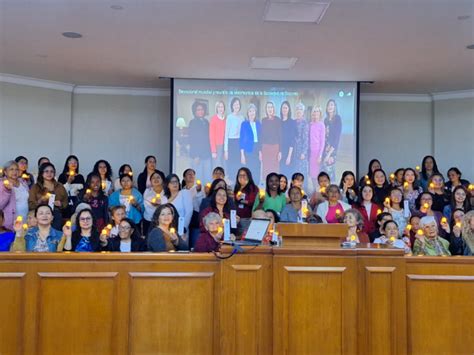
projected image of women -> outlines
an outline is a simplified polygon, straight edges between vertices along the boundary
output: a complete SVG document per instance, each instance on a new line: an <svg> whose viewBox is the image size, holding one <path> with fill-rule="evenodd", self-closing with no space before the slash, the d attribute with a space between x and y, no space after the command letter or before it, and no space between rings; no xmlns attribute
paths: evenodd
<svg viewBox="0 0 474 355"><path fill-rule="evenodd" d="M211 152L209 138L209 121L205 118L206 110L206 105L200 101L195 101L192 106L193 119L189 123L189 131L190 157L192 160L192 166L195 171L196 178L206 181L210 181L211 161Z"/></svg>
<svg viewBox="0 0 474 355"><path fill-rule="evenodd" d="M218 166L224 167L224 140L226 123L225 110L225 105L223 101L217 101L215 105L215 115L213 115L210 121L210 126L209 137L211 149L212 157L212 167L214 168Z"/></svg>
<svg viewBox="0 0 474 355"><path fill-rule="evenodd" d="M335 168L337 155L342 129L342 121L340 116L338 115L336 102L332 98L327 102L326 109L326 117L324 121L326 129L326 142L324 155L323 166L322 170L326 171L330 177L331 181L336 181Z"/></svg>
<svg viewBox="0 0 474 355"><path fill-rule="evenodd" d="M309 134L309 127L305 117L305 105L302 103L297 103L295 113L296 132L294 152L295 156L295 172L301 173L306 177L308 172L308 168Z"/></svg>
<svg viewBox="0 0 474 355"><path fill-rule="evenodd" d="M256 119L257 109L254 104L249 104L247 111L247 117L241 126L240 137L240 145L241 157L240 161L242 165L247 167L251 170L254 180L257 185L260 183L260 168L261 146L261 123Z"/></svg>
<svg viewBox="0 0 474 355"><path fill-rule="evenodd" d="M279 117L275 116L275 108L273 102L267 102L265 107L266 115L262 121L262 177L265 177L272 172L277 172L279 169L279 162L281 159L281 154L280 145L282 132L281 131L281 121Z"/></svg>
<svg viewBox="0 0 474 355"><path fill-rule="evenodd" d="M232 112L227 117L225 130L224 147L224 153L226 164L227 175L233 178L235 177L240 166L240 146L239 142L241 125L244 119L241 113L241 102L239 98L235 97L231 101L230 107Z"/></svg>
<svg viewBox="0 0 474 355"><path fill-rule="evenodd" d="M292 118L292 114L290 105L288 101L284 101L280 106L281 126L281 130L285 133L281 135L281 151L282 157L280 161L280 173L288 177L292 175L295 171L294 166L294 154L293 152L295 143L296 129L296 123Z"/></svg>
<svg viewBox="0 0 474 355"><path fill-rule="evenodd" d="M309 135L310 137L310 175L314 189L318 184L318 176L321 171L320 168L323 157L324 150L325 146L325 126L323 122L323 113L321 107L314 105L311 112L310 131Z"/></svg>

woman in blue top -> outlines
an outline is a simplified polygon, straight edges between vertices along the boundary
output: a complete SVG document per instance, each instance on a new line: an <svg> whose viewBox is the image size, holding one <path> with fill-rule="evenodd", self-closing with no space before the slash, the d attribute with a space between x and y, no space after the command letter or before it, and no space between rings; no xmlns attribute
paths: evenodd
<svg viewBox="0 0 474 355"><path fill-rule="evenodd" d="M53 221L53 212L50 206L46 204L40 204L35 210L35 217L37 220L38 226L25 230L22 225L22 222L17 220L14 225L16 236L14 243L12 244L11 251L43 252L52 252L61 251L62 249L59 244L63 235L61 231L54 229L51 225Z"/></svg>
<svg viewBox="0 0 474 355"><path fill-rule="evenodd" d="M99 232L95 226L94 219L91 209L84 209L79 212L76 219L78 221L76 230L72 233L71 227L67 225L63 226L64 236L65 236L63 249L68 251L83 252L96 252L101 250L103 245L104 247L107 242L107 234L101 234L99 238Z"/></svg>
<svg viewBox="0 0 474 355"><path fill-rule="evenodd" d="M260 142L261 124L256 118L257 109L254 104L249 104L247 111L247 117L240 127L240 161L243 166L247 166L250 170L255 178L255 182L258 186L260 179L261 143Z"/></svg>
<svg viewBox="0 0 474 355"><path fill-rule="evenodd" d="M120 183L122 188L112 194L109 198L109 205L110 207L122 205L125 206L126 212L126 217L132 220L135 224L139 224L142 219L142 214L144 210L144 203L142 194L135 188L133 187L133 183L132 176L127 174L120 175Z"/></svg>

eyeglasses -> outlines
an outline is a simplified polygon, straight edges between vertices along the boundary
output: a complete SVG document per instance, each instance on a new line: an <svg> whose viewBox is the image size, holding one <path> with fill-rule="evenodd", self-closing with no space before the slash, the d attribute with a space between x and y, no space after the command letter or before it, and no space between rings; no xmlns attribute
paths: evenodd
<svg viewBox="0 0 474 355"><path fill-rule="evenodd" d="M131 230L131 227L129 226L120 226L118 227L119 231L126 231Z"/></svg>
<svg viewBox="0 0 474 355"><path fill-rule="evenodd" d="M92 221L92 218L90 217L81 217L79 220L83 222L87 222Z"/></svg>

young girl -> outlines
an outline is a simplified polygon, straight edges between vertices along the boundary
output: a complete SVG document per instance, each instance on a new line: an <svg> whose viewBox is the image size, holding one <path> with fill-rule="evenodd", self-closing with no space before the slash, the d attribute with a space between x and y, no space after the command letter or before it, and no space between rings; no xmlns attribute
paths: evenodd
<svg viewBox="0 0 474 355"><path fill-rule="evenodd" d="M139 232L134 223L129 219L126 218L121 220L118 226L119 234L119 238L109 238L105 240L105 244L103 245L103 249L113 252L142 252L147 250L147 247L145 239L141 237Z"/></svg>
<svg viewBox="0 0 474 355"><path fill-rule="evenodd" d="M403 183L402 188L404 199L408 201L410 210L413 213L416 209L416 201L420 194L423 193L423 188L420 186L418 186L418 182L416 179L416 174L415 170L411 168L404 169L403 178Z"/></svg>
<svg viewBox="0 0 474 355"><path fill-rule="evenodd" d="M188 246L187 241L183 240L181 236L177 234L177 219L175 213L175 209L169 204L161 204L156 210L153 216L151 228L152 228L148 236L147 241L148 249L149 251L158 252L182 250L187 250Z"/></svg>
<svg viewBox="0 0 474 355"><path fill-rule="evenodd" d="M403 206L404 202L402 192L397 188L395 187L390 190L390 196L385 199L384 204L384 211L389 212L392 216L393 220L398 224L400 236L402 234L406 226L411 215L410 211L408 210L405 211Z"/></svg>
<svg viewBox="0 0 474 355"><path fill-rule="evenodd" d="M353 205L357 202L358 198L357 193L359 190L356 184L356 181L354 173L350 171L344 171L342 175L339 187L341 190L342 200L348 204Z"/></svg>
<svg viewBox="0 0 474 355"><path fill-rule="evenodd" d="M126 214L125 207L121 205L119 205L111 208L112 228L109 234L109 238L114 238L118 236L119 235L119 231L118 227L121 221L125 218L126 218Z"/></svg>
<svg viewBox="0 0 474 355"><path fill-rule="evenodd" d="M383 234L378 238L374 240L374 244L386 244L391 246L395 248L404 249L405 253L411 253L411 246L409 238L404 236L400 239L399 227L395 221L391 220L384 223L382 227Z"/></svg>

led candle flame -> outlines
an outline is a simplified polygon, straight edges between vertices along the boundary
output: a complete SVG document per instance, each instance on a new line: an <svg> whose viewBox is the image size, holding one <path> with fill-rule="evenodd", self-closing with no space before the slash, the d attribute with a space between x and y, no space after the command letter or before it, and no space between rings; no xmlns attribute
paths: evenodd
<svg viewBox="0 0 474 355"><path fill-rule="evenodd" d="M366 185L371 185L371 181L370 180L366 180Z"/></svg>
<svg viewBox="0 0 474 355"><path fill-rule="evenodd" d="M391 238L390 236L390 240L392 243L395 242L395 237L392 236Z"/></svg>
<svg viewBox="0 0 474 355"><path fill-rule="evenodd" d="M424 203L423 206L423 208L428 209L429 208L429 204L428 203Z"/></svg>
<svg viewBox="0 0 474 355"><path fill-rule="evenodd" d="M441 219L441 223L447 223L447 218L446 217L442 217Z"/></svg>
<svg viewBox="0 0 474 355"><path fill-rule="evenodd" d="M151 201L153 204L156 204L157 200L156 198L152 198Z"/></svg>
<svg viewBox="0 0 474 355"><path fill-rule="evenodd" d="M324 187L321 187L319 191L321 192L319 193L326 193L326 187L322 186Z"/></svg>
<svg viewBox="0 0 474 355"><path fill-rule="evenodd" d="M423 230L419 229L417 232L418 237L419 236L423 236L424 234Z"/></svg>
<svg viewBox="0 0 474 355"><path fill-rule="evenodd" d="M69 176L74 176L75 174L74 170L70 170L69 172Z"/></svg>
<svg viewBox="0 0 474 355"><path fill-rule="evenodd" d="M461 228L462 224L461 222L457 222L455 225L456 227Z"/></svg>
<svg viewBox="0 0 474 355"><path fill-rule="evenodd" d="M355 235L351 235L350 238L351 241L356 241L356 236Z"/></svg>
<svg viewBox="0 0 474 355"><path fill-rule="evenodd" d="M307 208L303 208L303 213L306 217L309 213L309 209Z"/></svg>
<svg viewBox="0 0 474 355"><path fill-rule="evenodd" d="M92 190L90 189L86 189L86 194L91 194L92 192Z"/></svg>
<svg viewBox="0 0 474 355"><path fill-rule="evenodd" d="M474 184L469 184L468 188L471 192L472 191L474 190Z"/></svg>
<svg viewBox="0 0 474 355"><path fill-rule="evenodd" d="M222 233L223 232L223 228L222 227L218 227L218 233Z"/></svg>
<svg viewBox="0 0 474 355"><path fill-rule="evenodd" d="M46 193L47 198L50 198L51 197L51 193L49 192Z"/></svg>
<svg viewBox="0 0 474 355"><path fill-rule="evenodd" d="M404 182L403 187L404 185L405 190L406 189L409 187L409 183L408 182Z"/></svg>
<svg viewBox="0 0 474 355"><path fill-rule="evenodd" d="M265 195L265 190L264 189L260 189L259 194L260 198L263 198Z"/></svg>
<svg viewBox="0 0 474 355"><path fill-rule="evenodd" d="M197 179L199 180L196 181L197 185L201 185L201 180Z"/></svg>
<svg viewBox="0 0 474 355"><path fill-rule="evenodd" d="M302 188L301 193L301 195L304 196L305 194L305 192Z"/></svg>
<svg viewBox="0 0 474 355"><path fill-rule="evenodd" d="M394 180L395 178L395 174L393 173L390 174L390 179Z"/></svg>
<svg viewBox="0 0 474 355"><path fill-rule="evenodd" d="M336 212L336 216L341 214L341 210L340 209L336 209L335 214Z"/></svg>
<svg viewBox="0 0 474 355"><path fill-rule="evenodd" d="M209 188L211 187L211 183L206 183L206 187Z"/></svg>
<svg viewBox="0 0 474 355"><path fill-rule="evenodd" d="M28 175L24 173L24 175L23 173L21 177L23 178L21 179L27 179L30 177Z"/></svg>
<svg viewBox="0 0 474 355"><path fill-rule="evenodd" d="M382 210L381 209L377 209L377 215L381 214L382 212Z"/></svg>
<svg viewBox="0 0 474 355"><path fill-rule="evenodd" d="M132 203L134 199L134 196L130 196L129 198L129 202Z"/></svg>
<svg viewBox="0 0 474 355"><path fill-rule="evenodd" d="M71 228L72 224L72 222L71 221L67 221L65 224L66 227Z"/></svg>
<svg viewBox="0 0 474 355"><path fill-rule="evenodd" d="M416 169L415 167L416 171L420 171L421 170L420 166L416 166Z"/></svg>
<svg viewBox="0 0 474 355"><path fill-rule="evenodd" d="M103 181L102 180L101 185L102 190L105 190L106 188L106 183L107 182Z"/></svg>
<svg viewBox="0 0 474 355"><path fill-rule="evenodd" d="M388 204L390 203L390 198L388 197L386 198L385 199L385 203Z"/></svg>
<svg viewBox="0 0 474 355"><path fill-rule="evenodd" d="M26 224L22 224L24 225L22 226L24 230L27 230L28 228L28 224L24 223Z"/></svg>
<svg viewBox="0 0 474 355"><path fill-rule="evenodd" d="M365 175L365 180L370 180L369 176L367 175Z"/></svg>
<svg viewBox="0 0 474 355"><path fill-rule="evenodd" d="M8 184L10 184L8 180L4 180L3 183L5 187L6 185L6 187L10 185Z"/></svg>
<svg viewBox="0 0 474 355"><path fill-rule="evenodd" d="M23 220L23 218L20 214L20 216L17 216L16 221L16 222L20 222L20 224Z"/></svg>
<svg viewBox="0 0 474 355"><path fill-rule="evenodd" d="M411 231L412 227L411 223L410 225L409 223L406 227L407 230L410 231Z"/></svg>
<svg viewBox="0 0 474 355"><path fill-rule="evenodd" d="M176 232L175 228L171 227L173 228L170 228L170 233L173 234Z"/></svg>
<svg viewBox="0 0 474 355"><path fill-rule="evenodd" d="M3 173L3 168L0 168L0 175L4 174Z"/></svg>
<svg viewBox="0 0 474 355"><path fill-rule="evenodd" d="M155 197L157 198L155 199L161 199L161 194L159 193L157 193Z"/></svg>
<svg viewBox="0 0 474 355"><path fill-rule="evenodd" d="M107 230L104 228L101 233L101 234L105 236L106 234L107 236Z"/></svg>
<svg viewBox="0 0 474 355"><path fill-rule="evenodd" d="M112 228L112 224L108 224L106 227L106 229L110 231Z"/></svg>
<svg viewBox="0 0 474 355"><path fill-rule="evenodd" d="M435 185L432 181L429 185L430 188L433 189L435 188Z"/></svg>
<svg viewBox="0 0 474 355"><path fill-rule="evenodd" d="M129 172L128 173L129 176L133 176L133 172L131 171Z"/></svg>

